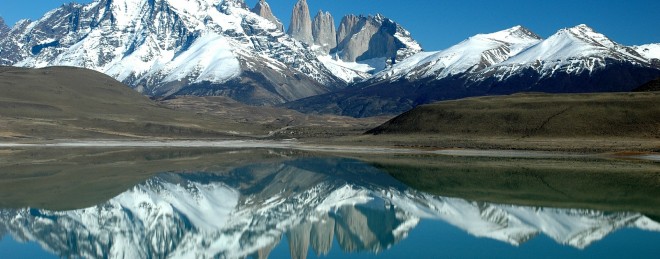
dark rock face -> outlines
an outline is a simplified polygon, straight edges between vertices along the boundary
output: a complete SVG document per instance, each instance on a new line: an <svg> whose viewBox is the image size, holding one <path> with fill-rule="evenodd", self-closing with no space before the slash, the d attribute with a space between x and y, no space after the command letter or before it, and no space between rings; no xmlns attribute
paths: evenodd
<svg viewBox="0 0 660 259"><path fill-rule="evenodd" d="M495 78L488 78L482 81L471 80L468 75L464 74L447 77L439 80L427 79L411 81L404 79L393 82L380 82L369 85L356 85L341 91L303 99L285 104L286 107L309 113L327 113L358 117L399 114L420 105L446 100L450 100L476 96L501 95L524 92L569 93L620 92L630 91L642 84L660 76L660 69L612 61L605 69L577 74L559 72L550 77L543 77L535 70L529 69L503 81L499 81Z"/></svg>
<svg viewBox="0 0 660 259"><path fill-rule="evenodd" d="M313 21L312 28L312 33L315 45L321 46L322 51L327 54L333 49L337 46L337 37L334 20L331 14L328 12L319 11L315 17Z"/></svg>
<svg viewBox="0 0 660 259"><path fill-rule="evenodd" d="M260 0L251 11L265 18L275 24L280 31L284 31L284 27L281 21L275 17L268 3L264 0Z"/></svg>
<svg viewBox="0 0 660 259"><path fill-rule="evenodd" d="M293 8L290 26L288 30L288 34L294 38L302 42L306 43L310 45L314 43L312 32L312 24L311 17L308 6L306 0L299 0Z"/></svg>

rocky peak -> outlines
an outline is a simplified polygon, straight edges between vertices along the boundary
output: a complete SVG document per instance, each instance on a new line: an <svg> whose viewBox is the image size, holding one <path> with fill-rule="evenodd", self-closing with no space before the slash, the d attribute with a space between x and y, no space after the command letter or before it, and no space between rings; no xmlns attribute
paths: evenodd
<svg viewBox="0 0 660 259"><path fill-rule="evenodd" d="M584 42L591 44L598 45L609 48L613 47L618 44L615 43L604 35L595 31L594 29L590 27L585 24L580 24L580 25L560 31L559 34L563 33L572 35L574 37Z"/></svg>
<svg viewBox="0 0 660 259"><path fill-rule="evenodd" d="M509 46L523 43L523 48L526 48L534 44L539 42L542 38L533 32L521 26L516 26L511 28L492 33L484 34L478 34L474 36L469 38L468 41L493 41L503 46Z"/></svg>
<svg viewBox="0 0 660 259"><path fill-rule="evenodd" d="M302 42L312 45L314 41L312 33L312 25L311 18L308 5L306 0L299 0L293 8L290 26L288 30L288 34L294 38Z"/></svg>
<svg viewBox="0 0 660 259"><path fill-rule="evenodd" d="M360 17L352 14L343 17L341 22L340 23L339 28L337 34L337 43L339 44L343 42L349 35L353 34L353 31L357 25L360 21Z"/></svg>
<svg viewBox="0 0 660 259"><path fill-rule="evenodd" d="M10 29L6 24L3 18L1 16L0 19L0 35L3 35L9 32L10 30Z"/></svg>
<svg viewBox="0 0 660 259"><path fill-rule="evenodd" d="M268 3L264 0L260 0L251 11L268 20L275 24L280 31L284 31L284 27L281 21L275 17Z"/></svg>
<svg viewBox="0 0 660 259"><path fill-rule="evenodd" d="M313 21L312 29L312 33L315 45L321 46L322 51L327 54L333 49L337 46L337 36L333 16L328 12L324 12L319 10Z"/></svg>
<svg viewBox="0 0 660 259"><path fill-rule="evenodd" d="M539 40L543 39L542 38L542 37L533 32L529 29L523 26L519 25L510 29L511 34L523 38L529 38Z"/></svg>
<svg viewBox="0 0 660 259"><path fill-rule="evenodd" d="M417 42L413 40L409 33L395 22L381 15L371 16L366 17L362 16L348 15L343 18L339 28L337 52L339 57L345 61L351 62L360 61L378 58L383 58L389 62L400 61L422 50Z"/></svg>

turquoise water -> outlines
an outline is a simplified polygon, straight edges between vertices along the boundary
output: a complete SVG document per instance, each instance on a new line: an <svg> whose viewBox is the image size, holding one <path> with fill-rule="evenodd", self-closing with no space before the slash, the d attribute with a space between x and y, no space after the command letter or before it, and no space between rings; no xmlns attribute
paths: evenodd
<svg viewBox="0 0 660 259"><path fill-rule="evenodd" d="M644 211L618 211L616 206L604 206L613 210L595 209L588 204L576 207L554 207L547 204L563 204L556 201L533 205L534 199L517 204L441 196L410 187L392 176L380 166L354 159L312 156L295 156L282 159L244 162L214 167L205 166L206 170L165 170L135 184L126 190L95 205L84 205L74 209L56 210L22 207L0 208L0 258L106 258L179 258L184 257L267 258L655 258L660 252L660 225L656 217ZM658 204L649 203L650 211Z"/></svg>
<svg viewBox="0 0 660 259"><path fill-rule="evenodd" d="M660 234L653 232L627 229L614 233L598 243L585 249L577 249L572 247L559 245L548 237L539 237L527 243L517 247L493 240L473 237L458 229L441 221L423 221L411 232L409 237L390 249L377 254L368 252L348 253L342 250L336 240L333 246L333 250L327 255L317 255L313 250L308 253L307 258L656 258L660 251ZM285 241L283 242L273 251L272 258L290 258L289 247Z"/></svg>

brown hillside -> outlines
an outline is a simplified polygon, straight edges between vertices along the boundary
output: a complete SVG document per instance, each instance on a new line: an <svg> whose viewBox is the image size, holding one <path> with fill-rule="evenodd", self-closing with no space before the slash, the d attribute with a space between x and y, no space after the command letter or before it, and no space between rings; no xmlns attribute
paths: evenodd
<svg viewBox="0 0 660 259"><path fill-rule="evenodd" d="M367 132L369 134L429 134L446 136L473 137L510 137L514 138L541 137L569 138L576 137L599 137L660 138L660 93L655 92L639 93L566 94L519 94L504 96L481 97L435 103L418 107L397 117L378 127Z"/></svg>
<svg viewBox="0 0 660 259"><path fill-rule="evenodd" d="M177 111L161 106L119 82L101 73L85 69L65 67L55 67L36 69L9 67L0 67L0 130L0 139L104 138L113 137L128 137L132 138L151 137L209 137L230 136L229 131L240 131L240 125L219 120L213 117L198 115L193 113Z"/></svg>

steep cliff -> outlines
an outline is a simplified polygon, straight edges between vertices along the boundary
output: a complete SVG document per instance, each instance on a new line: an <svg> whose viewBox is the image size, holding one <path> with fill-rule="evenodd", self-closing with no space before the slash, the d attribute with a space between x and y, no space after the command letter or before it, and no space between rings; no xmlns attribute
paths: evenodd
<svg viewBox="0 0 660 259"><path fill-rule="evenodd" d="M306 0L299 0L294 7L292 13L291 22L288 30L288 34L292 36L293 38L305 43L312 45L314 41L312 34L312 24L311 17L308 5Z"/></svg>
<svg viewBox="0 0 660 259"><path fill-rule="evenodd" d="M314 44L320 46L324 54L327 54L333 49L337 46L337 37L335 25L332 15L328 12L319 11L315 17L313 21L312 28L312 33L314 40Z"/></svg>
<svg viewBox="0 0 660 259"><path fill-rule="evenodd" d="M278 30L283 31L284 31L284 27L282 23L279 19L275 17L271 9L269 4L264 0L260 0L251 11L268 20L277 25Z"/></svg>
<svg viewBox="0 0 660 259"><path fill-rule="evenodd" d="M422 50L421 46L411 38L410 33L393 21L379 14L375 16L359 16L350 15L343 18L339 28L337 47L335 51L338 57L345 61L351 62L362 61L379 58L387 60L388 64L396 63Z"/></svg>

